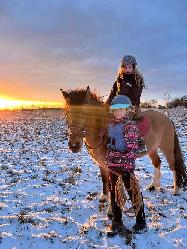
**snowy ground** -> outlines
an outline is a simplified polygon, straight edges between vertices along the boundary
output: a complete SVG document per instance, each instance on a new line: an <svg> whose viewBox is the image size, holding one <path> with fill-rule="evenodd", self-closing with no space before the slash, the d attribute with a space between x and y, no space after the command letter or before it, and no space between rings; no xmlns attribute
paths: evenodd
<svg viewBox="0 0 187 249"><path fill-rule="evenodd" d="M153 249L162 248L166 249L179 248L187 248L187 192L183 192L180 196L172 196L172 176L164 158L162 165L162 179L163 191L150 193L145 188L150 182L153 168L147 157L137 160L137 167L136 174L139 178L144 197L148 229L146 233L127 237L118 235L113 238L107 238L106 233L111 223L106 216L106 207L99 204L99 195L101 191L101 180L98 167L93 164L85 148L81 153L72 154L67 147L66 129L62 111L20 111L16 112L0 112L0 168L1 172L0 179L0 248L5 249L36 249L79 248L83 249L90 248L148 248ZM176 125L183 153L187 163L187 109L179 108L170 111L170 115ZM135 222L134 218L124 216L123 221L127 228L131 228Z"/></svg>

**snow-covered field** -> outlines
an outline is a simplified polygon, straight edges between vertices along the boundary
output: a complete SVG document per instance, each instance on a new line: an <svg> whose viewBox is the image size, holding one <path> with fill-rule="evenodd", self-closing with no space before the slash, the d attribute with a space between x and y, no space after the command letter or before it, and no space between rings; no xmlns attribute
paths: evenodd
<svg viewBox="0 0 187 249"><path fill-rule="evenodd" d="M0 112L0 190L0 248L5 249L36 249L79 248L83 249L90 248L143 248L158 249L187 248L187 192L183 192L180 196L172 196L172 176L164 157L162 165L162 192L148 192L145 187L150 183L153 169L148 157L137 160L136 172L143 192L148 229L146 233L126 237L122 235L118 235L113 238L107 238L106 233L111 223L106 216L106 206L100 205L99 200L102 185L98 167L93 164L85 148L79 154L73 154L68 150L66 128L62 111L28 111ZM177 108L170 111L170 116L176 125L184 157L187 164L187 109ZM130 229L135 224L135 219L124 215L123 220L126 227Z"/></svg>

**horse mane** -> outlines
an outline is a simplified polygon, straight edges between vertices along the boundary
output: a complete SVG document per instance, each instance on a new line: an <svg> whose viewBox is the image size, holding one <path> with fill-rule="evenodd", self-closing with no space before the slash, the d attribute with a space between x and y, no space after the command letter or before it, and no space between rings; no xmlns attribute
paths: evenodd
<svg viewBox="0 0 187 249"><path fill-rule="evenodd" d="M84 104L85 99L86 95L86 92L88 92L84 89L77 89L73 90L69 90L67 91L68 97L68 101L70 105L74 105L76 106ZM102 105L103 103L102 97L100 96L95 92L90 92L90 94L92 101L94 101L96 105Z"/></svg>

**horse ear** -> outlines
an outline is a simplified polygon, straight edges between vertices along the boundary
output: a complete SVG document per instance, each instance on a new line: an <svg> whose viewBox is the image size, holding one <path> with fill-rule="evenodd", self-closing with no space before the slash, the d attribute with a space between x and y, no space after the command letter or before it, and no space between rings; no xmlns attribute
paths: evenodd
<svg viewBox="0 0 187 249"><path fill-rule="evenodd" d="M85 104L88 104L89 103L91 98L91 93L89 85L86 90L85 100Z"/></svg>
<svg viewBox="0 0 187 249"><path fill-rule="evenodd" d="M60 89L62 93L64 98L67 99L69 95L67 91L65 91L62 89Z"/></svg>

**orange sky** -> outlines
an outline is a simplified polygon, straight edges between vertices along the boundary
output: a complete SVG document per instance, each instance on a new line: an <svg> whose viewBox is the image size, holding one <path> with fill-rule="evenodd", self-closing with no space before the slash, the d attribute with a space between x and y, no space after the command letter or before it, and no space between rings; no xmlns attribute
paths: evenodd
<svg viewBox="0 0 187 249"><path fill-rule="evenodd" d="M59 88L56 86L53 87L53 85L49 86L49 82L46 86L38 80L35 84L33 79L33 83L30 83L32 81L32 77L30 80L28 75L26 82L30 82L28 83L24 83L14 80L14 76L10 76L10 79L6 80L0 80L0 94L1 96L5 96L16 99L42 101L62 101L62 95L59 89L62 88L61 87L59 83Z"/></svg>
<svg viewBox="0 0 187 249"><path fill-rule="evenodd" d="M23 100L15 99L4 96L0 96L0 110L8 109L10 110L26 108L39 108L37 107L44 108L44 107L47 108L51 107L56 108L62 108L63 106L63 102L50 102L44 101L46 102L40 101L33 101Z"/></svg>
<svg viewBox="0 0 187 249"><path fill-rule="evenodd" d="M57 0L49 1L12 1L0 0L0 95L7 99L47 102L57 102L61 104L63 100L60 88L65 90L79 88L85 88L89 85L92 90L96 90L101 96L108 96L116 77L120 61L125 54L131 54L136 57L139 69L143 73L147 89L143 90L141 100L157 99L163 101L165 92L169 92L172 98L181 97L187 93L187 62L185 54L187 41L186 19L180 17L187 15L184 1L180 4L176 1L157 1L148 4L137 1L136 5L131 1L108 1L106 5L101 1L61 1ZM1 106L5 105L5 102L1 101Z"/></svg>
<svg viewBox="0 0 187 249"><path fill-rule="evenodd" d="M62 107L63 105L63 101L64 101L61 93L59 89L53 88L55 89L46 89L42 87L41 87L39 83L38 86L34 85L27 86L22 83L18 82L15 81L17 80L8 80L10 81L3 80L5 81L0 81L0 109L12 109L26 107L40 106L41 107L47 106L48 107Z"/></svg>

